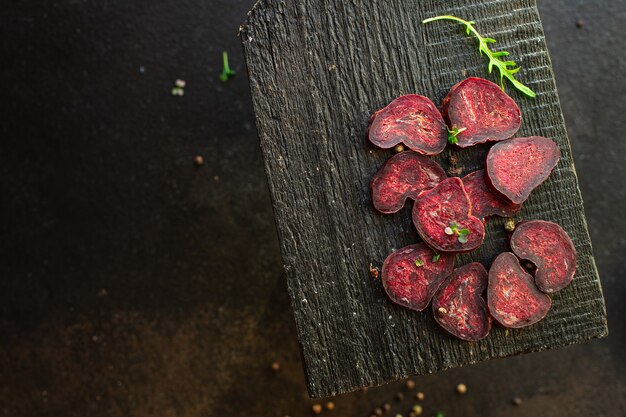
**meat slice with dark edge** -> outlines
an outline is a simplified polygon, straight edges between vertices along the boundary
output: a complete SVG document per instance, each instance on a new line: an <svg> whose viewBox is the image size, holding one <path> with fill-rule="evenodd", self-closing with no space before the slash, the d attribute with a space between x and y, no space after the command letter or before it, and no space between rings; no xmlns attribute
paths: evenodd
<svg viewBox="0 0 626 417"><path fill-rule="evenodd" d="M436 250L442 252L449 252L460 253L472 251L482 244L485 232L482 220L472 215L470 201L460 178L452 177L444 180L430 190L424 191L416 198L412 213L412 219L418 233L426 243Z"/></svg>
<svg viewBox="0 0 626 417"><path fill-rule="evenodd" d="M487 337L491 327L491 318L488 313L486 304L482 294L488 285L488 273L480 263L471 263L454 270L441 286L433 298L432 308L436 322L446 331L460 339L467 341L477 341Z"/></svg>
<svg viewBox="0 0 626 417"><path fill-rule="evenodd" d="M492 141L501 141L511 137L519 130L521 123L521 113L516 103L496 84L485 79L472 77L464 80L454 85L442 103L441 111L450 129L456 128L460 131L456 136L456 145L462 148L470 147L476 144Z"/></svg>
<svg viewBox="0 0 626 417"><path fill-rule="evenodd" d="M433 187L447 177L445 171L434 160L411 151L405 151L397 154L390 158L374 177L371 183L372 198L374 207L380 212L386 214L397 212L403 207L407 198L415 199L420 192Z"/></svg>
<svg viewBox="0 0 626 417"><path fill-rule="evenodd" d="M531 261L537 268L535 275L535 283L540 290L546 293L553 293L566 287L572 282L576 269L576 251L572 241L564 230L557 224L551 222L539 220L519 222L511 238L510 245L512 250L519 258Z"/></svg>
<svg viewBox="0 0 626 417"><path fill-rule="evenodd" d="M382 281L384 289L391 300L395 303L413 310L420 311L424 310L443 281L453 270L454 255L446 254L437 254L425 244L421 243L407 246L394 252L387 257L383 264L382 271Z"/></svg>
<svg viewBox="0 0 626 417"><path fill-rule="evenodd" d="M513 253L503 252L493 262L489 272L489 282L487 294L489 312L497 322L506 327L513 328L519 328L531 325L539 321L545 317L551 306L551 299L537 288L531 275L522 268L517 257Z"/></svg>
<svg viewBox="0 0 626 417"><path fill-rule="evenodd" d="M521 204L526 200L532 191L548 178L550 174L557 164L560 157L560 152L556 143L549 138L537 136L514 138L494 145L489 151L486 161L486 170L488 183L497 194L514 204Z"/></svg>
<svg viewBox="0 0 626 417"><path fill-rule="evenodd" d="M384 108L374 113L371 118L368 133L369 141L380 148L388 149L402 143L416 152L426 155L434 155L439 153L445 148L447 141L447 127L439 111L432 101L426 97L413 94L400 96Z"/></svg>
<svg viewBox="0 0 626 417"><path fill-rule="evenodd" d="M494 193L487 184L484 170L480 170L469 174L462 178L463 183L470 200L472 208L472 215L484 220L486 218L490 216L497 215L503 217L513 217L521 208L521 204L515 204L508 202Z"/></svg>

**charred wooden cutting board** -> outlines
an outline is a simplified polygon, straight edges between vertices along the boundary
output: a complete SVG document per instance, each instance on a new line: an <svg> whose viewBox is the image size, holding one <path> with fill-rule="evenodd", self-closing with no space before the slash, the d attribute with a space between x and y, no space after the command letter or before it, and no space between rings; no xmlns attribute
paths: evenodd
<svg viewBox="0 0 626 417"><path fill-rule="evenodd" d="M312 397L329 396L417 374L423 374L489 359L565 346L607 335L606 314L569 144L540 20L533 0L448 1L388 0L259 0L240 31L247 62L258 131L265 160L292 303L305 364L309 392ZM523 120L518 136L542 135L554 139L560 146L562 158L549 179L533 193L516 219L545 219L561 224L573 239L578 253L578 270L572 285L553 296L553 306L545 319L526 329L509 331L495 326L488 338L475 344L456 340L437 327L429 310L418 314L392 304L385 295L381 283L370 276L369 263L379 266L390 252L419 240L411 223L410 204L394 216L381 216L372 207L368 185L375 172L393 153L370 146L365 135L370 114L404 93L419 93L439 103L452 85L469 76L480 76L496 81L495 76L486 74L486 59L478 54L475 40L464 35L462 27L447 21L421 25L422 19L449 13L475 22L480 33L497 39L494 50L507 50L523 68L516 76L538 94L533 100L507 86L507 91L521 107ZM507 248L502 219L496 217L487 223L485 244L475 252L457 257L456 266L478 260L488 267L493 257ZM482 167L489 144L460 151L448 149L435 159L446 168L451 152L458 156L463 175Z"/></svg>

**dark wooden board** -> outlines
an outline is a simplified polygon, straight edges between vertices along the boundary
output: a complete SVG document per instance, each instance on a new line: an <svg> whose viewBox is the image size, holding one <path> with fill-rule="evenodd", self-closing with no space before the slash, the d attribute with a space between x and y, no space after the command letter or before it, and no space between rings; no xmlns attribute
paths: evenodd
<svg viewBox="0 0 626 417"><path fill-rule="evenodd" d="M251 11L241 33L248 69L257 124L305 367L310 396L322 397L380 384L414 374L428 373L485 360L564 346L607 335L606 314L571 153L538 12L533 0L451 1L384 0L372 1L344 1L261 0ZM455 340L437 328L429 312L415 313L389 303L379 282L369 276L369 263L380 265L389 252L419 240L410 221L409 208L393 216L381 216L372 209L368 187L371 177L392 153L370 147L364 135L370 114L401 94L420 93L439 103L453 84L468 76L486 76L485 59L477 54L475 40L465 37L459 25L443 22L422 26L421 19L442 14L452 14L477 21L477 30L498 40L498 47L507 50L523 67L518 77L538 93L537 99L528 99L507 87L507 92L519 103L524 117L518 136L543 135L553 138L561 146L561 160L549 180L534 192L517 219L547 219L561 224L571 236L578 252L578 270L573 285L553 296L553 308L543 321L523 331L494 328L488 338L476 344ZM488 266L493 256L507 248L501 218L488 222L486 243L477 251L457 258L457 266L476 259ZM457 155L464 174L481 167L487 145L460 151L447 150L436 158L445 167L451 151Z"/></svg>

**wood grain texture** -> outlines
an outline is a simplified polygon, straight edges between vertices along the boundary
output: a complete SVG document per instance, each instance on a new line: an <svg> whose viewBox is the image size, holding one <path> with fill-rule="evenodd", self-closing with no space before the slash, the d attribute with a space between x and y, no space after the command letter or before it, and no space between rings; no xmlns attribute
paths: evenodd
<svg viewBox="0 0 626 417"><path fill-rule="evenodd" d="M449 1L381 0L365 1L260 0L240 30L248 67L257 124L305 367L310 396L322 397L380 384L414 374L424 374L484 360L564 346L607 335L606 314L565 127L539 17L533 0ZM379 282L370 278L369 263L380 265L389 252L419 240L410 220L410 205L392 217L377 214L370 203L369 182L376 171L392 153L370 147L365 136L369 115L401 94L420 93L439 103L453 84L468 76L488 77L484 58L477 54L475 41L465 36L460 26L445 21L421 26L421 19L442 14L452 14L477 21L477 30L498 40L497 47L507 50L523 67L518 77L539 94L531 100L507 88L522 110L523 122L518 136L541 135L553 138L561 148L562 158L549 180L533 193L516 219L543 219L558 222L570 234L578 252L578 270L573 285L553 296L553 308L543 321L523 331L494 328L488 338L475 344L453 339L438 328L429 312L415 313L389 303ZM486 243L476 252L457 257L457 265L479 260L488 267L492 258L507 247L501 218L488 222ZM463 175L482 167L488 144L460 151L448 149L435 159L446 168L451 152L458 156Z"/></svg>

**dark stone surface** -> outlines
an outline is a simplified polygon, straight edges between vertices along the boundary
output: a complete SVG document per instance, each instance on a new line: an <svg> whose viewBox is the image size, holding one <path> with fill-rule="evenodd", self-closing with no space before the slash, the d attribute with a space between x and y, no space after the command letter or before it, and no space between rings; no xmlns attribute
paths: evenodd
<svg viewBox="0 0 626 417"><path fill-rule="evenodd" d="M13 2L0 16L3 91L0 151L0 364L0 415L17 416L175 416L230 415L295 416L310 414L300 359L253 118L237 30L252 2L125 2ZM597 2L541 0L539 4L557 80L607 304L610 335L605 339L566 349L499 360L416 379L418 389L425 391L425 415L441 410L454 416L617 416L626 413L624 272L624 176L626 83L618 71L625 63L621 23L626 15L626 7L619 0ZM405 415L413 401L396 402L391 398L402 387L398 383L336 398L335 416L369 415L372 408L388 400ZM219 83L222 50L228 50L238 75L227 84ZM176 77L188 81L184 98L169 95ZM467 383L469 392L462 398L453 393L457 382ZM204 155L205 164L198 168L192 161L196 154ZM269 366L278 359L282 369L274 375ZM524 400L520 408L510 404L516 395Z"/></svg>

